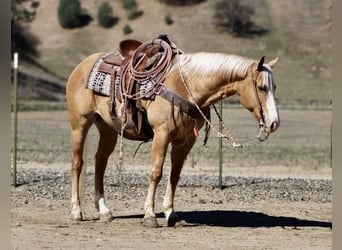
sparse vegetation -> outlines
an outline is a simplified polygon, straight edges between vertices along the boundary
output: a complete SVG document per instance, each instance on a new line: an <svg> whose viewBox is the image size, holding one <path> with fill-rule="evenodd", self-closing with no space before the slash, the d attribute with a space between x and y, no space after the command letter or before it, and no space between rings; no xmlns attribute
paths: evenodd
<svg viewBox="0 0 342 250"><path fill-rule="evenodd" d="M31 23L34 19L36 14L36 8L40 7L36 1L24 0L12 0L11 3L11 50L12 54L15 52L19 52L21 55L21 57L32 57L34 58L39 56L39 52L37 48L40 43L39 38L28 30L25 26L27 23ZM23 3L27 2L31 2L31 8L23 6Z"/></svg>
<svg viewBox="0 0 342 250"><path fill-rule="evenodd" d="M114 16L113 14L113 10L111 6L108 2L104 2L99 6L97 18L100 25L101 26L105 28L109 28L113 26L118 22L119 18Z"/></svg>
<svg viewBox="0 0 342 250"><path fill-rule="evenodd" d="M294 107L297 105L301 107L306 106L314 107L316 102L318 108L331 107L332 61L331 57L332 47L330 36L331 30L331 10L327 4L331 0L313 0L311 5L304 1L294 5L295 0L285 1L260 0L256 1L243 0L239 3L254 6L254 14L250 17L252 22L270 30L270 32L262 36L252 36L254 39L242 39L234 37L228 32L218 32L212 19L215 15L215 3L221 0L205 1L200 4L182 8L170 6L165 6L158 1L148 1L136 0L136 4L145 4L149 8L144 8L144 16L138 20L128 20L128 11L124 9L124 12L115 12L117 8L123 10L121 1L102 0L95 4L90 1L81 1L82 7L89 10L95 6L96 10L92 10L91 14L96 16L96 11L103 1L109 2L114 9L114 13L120 18L121 25L116 25L110 32L106 32L98 25L91 25L76 32L59 32L59 27L54 27L54 17L59 1L54 1L53 7L40 0L39 12L28 29L24 31L31 31L40 39L45 39L47 34L53 35L54 39L50 40L41 46L43 57L39 58L39 63L47 67L51 71L66 78L74 67L85 55L99 49L98 42L103 50L116 48L115 44L126 38L126 34L131 34L134 39L145 41L157 35L154 31L159 26L165 28L170 17L174 22L173 26L166 27L165 33L169 33L171 38L184 52L198 52L203 51L231 53L256 59L265 54L267 62L277 56L281 58L274 71L275 80L278 84L277 95L278 101L283 105ZM58 44L53 41L65 41L65 43ZM153 26L153 30L141 28ZM51 22L51 34L48 27ZM170 34L169 27L172 32L175 36ZM157 9L158 15L154 14Z"/></svg>
<svg viewBox="0 0 342 250"><path fill-rule="evenodd" d="M22 101L18 103L18 105L17 110L20 112L39 111L60 111L65 110L67 109L66 104L65 102L55 101ZM13 105L11 105L11 111L13 111Z"/></svg>
<svg viewBox="0 0 342 250"><path fill-rule="evenodd" d="M168 25L172 25L174 22L174 21L171 16L171 14L167 13L164 18L165 23Z"/></svg>
<svg viewBox="0 0 342 250"><path fill-rule="evenodd" d="M128 20L133 20L140 17L144 14L143 11L138 9L138 5L136 1L134 0L122 0L122 3L123 7L127 12L127 16Z"/></svg>
<svg viewBox="0 0 342 250"><path fill-rule="evenodd" d="M123 8L127 10L129 10L136 9L138 5L137 4L135 0L122 0Z"/></svg>
<svg viewBox="0 0 342 250"><path fill-rule="evenodd" d="M329 168L331 163L330 132L331 111L298 110L282 110L281 119L295 122L290 122L270 137L266 142L260 143L255 141L248 144L242 149L232 149L229 142L223 141L223 163L225 167L235 166L244 167L270 166L274 164L278 166L286 166L290 169L296 166L308 168ZM66 111L54 112L53 119L46 121L46 117L51 114L51 110L63 110L65 103L51 102L40 102L20 102L20 111L48 111L44 112L37 112L33 115L22 113L19 134L21 141L19 147L21 160L29 161L33 159L38 162L44 162L47 156L43 151L50 149L46 145L52 142L44 134L37 136L43 130L56 138L54 147L60 146L63 139L67 141L69 134ZM185 164L187 168L191 166L199 169L203 166L216 166L218 162L218 138L212 133L206 146L202 145L203 136L202 131ZM254 133L257 125L251 115L244 110L224 107L223 112L224 121L236 138L245 138ZM130 164L143 165L147 166L150 162L150 143L143 144L137 153L136 157L132 159L132 153L137 149L137 141L125 140L124 153L124 159L129 160ZM89 146L88 163L93 165L94 159L92 154L96 152L97 146L98 134L94 126L89 133L88 140ZM66 162L70 160L64 146L51 151L51 160L59 159L59 161ZM111 158L112 167L118 160L118 153L114 153ZM213 122L218 121L213 114ZM41 143L31 143L37 140ZM317 117L322 117L318 122ZM166 162L166 167L171 163ZM61 155L55 152L63 152ZM301 122L307 126L300 125ZM61 137L61 133L66 135Z"/></svg>
<svg viewBox="0 0 342 250"><path fill-rule="evenodd" d="M21 57L26 57L24 56L33 57L37 57L39 56L39 52L37 48L40 43L40 40L33 34L26 29L24 27L22 23L12 20L11 23L11 49L12 55L15 51L16 52L20 53Z"/></svg>
<svg viewBox="0 0 342 250"><path fill-rule="evenodd" d="M143 15L143 11L142 10L132 9L134 10L130 10L128 14L128 20L133 20L138 18L142 16Z"/></svg>
<svg viewBox="0 0 342 250"><path fill-rule="evenodd" d="M84 10L82 10L81 5L79 0L61 0L59 1L58 12L58 20L62 28L69 29L78 28L86 25L93 19L88 14L84 13Z"/></svg>
<svg viewBox="0 0 342 250"><path fill-rule="evenodd" d="M123 33L126 35L132 33L133 31L130 25L128 24L126 25L125 25L123 29Z"/></svg>
<svg viewBox="0 0 342 250"><path fill-rule="evenodd" d="M255 11L251 5L244 4L237 0L219 0L215 5L215 12L214 19L217 25L218 29L228 32L234 36L247 37L266 34L269 31L256 25L252 20L252 17Z"/></svg>

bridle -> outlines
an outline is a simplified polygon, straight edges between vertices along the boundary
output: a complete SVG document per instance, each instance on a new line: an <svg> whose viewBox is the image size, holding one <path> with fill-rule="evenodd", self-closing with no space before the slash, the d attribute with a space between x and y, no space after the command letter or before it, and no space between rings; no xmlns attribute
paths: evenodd
<svg viewBox="0 0 342 250"><path fill-rule="evenodd" d="M260 141L265 141L268 137L269 134L265 135L267 136L262 137L263 131L266 125L265 121L264 110L261 101L260 96L258 91L257 80L257 79L259 75L262 71L258 68L253 74L252 77L253 84L257 101L258 102L259 116L260 114L259 125L259 134L257 135L257 139Z"/></svg>

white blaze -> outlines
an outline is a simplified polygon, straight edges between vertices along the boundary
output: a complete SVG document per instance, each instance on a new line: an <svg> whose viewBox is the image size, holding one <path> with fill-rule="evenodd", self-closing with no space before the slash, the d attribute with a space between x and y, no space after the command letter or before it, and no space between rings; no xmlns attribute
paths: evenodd
<svg viewBox="0 0 342 250"><path fill-rule="evenodd" d="M279 122L278 114L278 110L277 110L275 102L273 93L270 91L267 95L266 104L268 112L268 115L266 123L267 123L266 126L268 127L274 122Z"/></svg>
<svg viewBox="0 0 342 250"><path fill-rule="evenodd" d="M266 104L268 115L268 117L266 117L266 126L269 127L270 127L273 122L279 122L279 117L278 110L276 106L274 94L274 85L273 78L272 74L268 72L264 72L264 83L268 86L268 90L266 98ZM271 72L272 72L270 67L267 65L262 65L265 67Z"/></svg>

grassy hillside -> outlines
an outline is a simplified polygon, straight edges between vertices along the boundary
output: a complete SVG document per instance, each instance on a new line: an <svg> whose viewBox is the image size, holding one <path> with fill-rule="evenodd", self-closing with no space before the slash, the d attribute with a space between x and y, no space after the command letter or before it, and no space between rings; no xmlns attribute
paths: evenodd
<svg viewBox="0 0 342 250"><path fill-rule="evenodd" d="M256 10L254 21L263 27L270 30L269 34L262 37L251 39L233 37L228 34L218 32L213 22L214 8L215 1L206 1L197 5L182 7L173 7L164 5L155 0L144 1L137 0L139 10L144 12L143 16L132 21L127 20L127 12L121 7L121 1L109 1L114 10L114 14L120 18L119 23L112 28L106 29L99 26L96 18L98 6L105 0L81 1L82 7L95 19L87 26L79 29L69 30L62 29L58 24L57 15L58 0L45 0L40 2L36 17L30 28L33 33L38 36L41 42L39 49L41 52L40 63L59 76L67 77L75 65L85 57L97 51L111 51L116 50L118 44L122 39L131 38L143 41L149 40L161 33L166 33L184 52L213 51L241 55L256 59L264 55L269 61L278 55L280 61L274 71L276 81L278 85L278 91L277 95L281 103L322 104L330 104L332 89L331 68L332 60L331 56L332 48L332 43L330 39L331 29L331 0L317 0L303 1L291 0L287 1L277 0L247 0ZM123 32L123 28L127 23L132 27L133 33L126 36ZM167 25L164 20L166 14L170 15L174 21L174 25Z"/></svg>

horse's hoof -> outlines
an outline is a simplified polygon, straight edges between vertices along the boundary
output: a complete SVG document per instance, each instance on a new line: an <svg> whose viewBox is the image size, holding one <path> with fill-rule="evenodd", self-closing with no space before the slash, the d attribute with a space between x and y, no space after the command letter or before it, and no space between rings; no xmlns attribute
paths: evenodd
<svg viewBox="0 0 342 250"><path fill-rule="evenodd" d="M111 213L108 213L104 214L100 214L100 221L107 222L111 222L113 219L113 217Z"/></svg>
<svg viewBox="0 0 342 250"><path fill-rule="evenodd" d="M82 221L83 219L82 213L73 213L73 211L70 215L70 219L74 221Z"/></svg>
<svg viewBox="0 0 342 250"><path fill-rule="evenodd" d="M167 226L170 227L175 227L178 222L180 222L180 220L176 213L174 212L172 212L167 220Z"/></svg>
<svg viewBox="0 0 342 250"><path fill-rule="evenodd" d="M143 218L142 225L143 223L143 226L150 228L156 228L160 227L160 226L157 221L156 217L145 217L147 218Z"/></svg>

